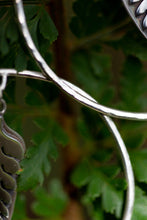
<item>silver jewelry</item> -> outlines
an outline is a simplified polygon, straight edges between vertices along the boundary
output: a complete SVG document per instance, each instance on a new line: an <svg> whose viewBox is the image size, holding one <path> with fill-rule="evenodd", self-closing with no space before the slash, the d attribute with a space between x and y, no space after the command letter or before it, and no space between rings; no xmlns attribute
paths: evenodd
<svg viewBox="0 0 147 220"><path fill-rule="evenodd" d="M135 23L141 32L145 37L146 39L147 37L147 0L122 0L127 10Z"/></svg>
<svg viewBox="0 0 147 220"><path fill-rule="evenodd" d="M7 80L7 74L8 73L4 72L1 76L2 78L2 82L0 86L0 102L1 106L0 115L0 218L1 220L10 219L12 215L15 201L16 193L16 180L17 176L16 174L20 168L19 162L23 157L25 149L25 145L23 140L21 136L14 131L8 127L4 120L4 114L6 110L6 104L2 97L3 90L5 89Z"/></svg>

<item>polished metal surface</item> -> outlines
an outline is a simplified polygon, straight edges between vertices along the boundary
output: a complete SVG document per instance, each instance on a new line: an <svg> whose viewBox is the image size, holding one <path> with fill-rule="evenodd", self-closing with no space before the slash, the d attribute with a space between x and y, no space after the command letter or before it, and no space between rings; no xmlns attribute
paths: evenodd
<svg viewBox="0 0 147 220"><path fill-rule="evenodd" d="M25 146L24 142L20 136L15 132L8 127L5 122L2 115L0 117L0 177L1 181L0 188L0 219L3 220L11 220L11 218L13 211L15 201L16 193L16 179L17 177L16 172L20 169L19 162L23 157L25 148Z"/></svg>
<svg viewBox="0 0 147 220"><path fill-rule="evenodd" d="M136 1L140 3L139 4L136 9L136 16L140 16L142 14L146 13L147 7L147 0L142 0L144 1ZM134 4L137 3L133 1L132 3Z"/></svg>
<svg viewBox="0 0 147 220"><path fill-rule="evenodd" d="M0 113L0 220L11 220L11 218L13 211L15 201L16 193L16 180L17 176L16 174L19 169L20 169L19 162L23 157L25 149L25 145L23 139L14 131L7 126L4 120L3 116L6 110L6 104L2 97L3 90L5 89L7 82L8 71L7 70L0 71L1 78L2 78L0 86L0 106L1 104Z"/></svg>
<svg viewBox="0 0 147 220"><path fill-rule="evenodd" d="M14 131L7 126L4 120L3 116L5 112L7 107L5 102L2 98L3 94L3 90L5 89L7 83L8 71L3 69L0 73L1 78L2 78L0 86L0 103L1 107L0 112L0 220L11 220L11 218L13 211L15 201L16 193L16 180L17 176L16 174L19 169L20 169L19 162L23 157L25 149L25 145L23 139ZM11 71L9 72L13 73L16 71Z"/></svg>
<svg viewBox="0 0 147 220"><path fill-rule="evenodd" d="M123 165L127 182L128 184L127 194L125 207L122 219L125 220L131 220L133 208L134 200L134 177L132 168L129 156L125 145L122 139L116 126L112 120L109 116L117 118L132 120L147 120L147 113L142 113L128 112L114 109L104 106L100 104L90 96L78 87L67 81L58 77L51 69L40 54L35 45L32 39L27 26L23 6L22 0L14 0L19 25L23 36L27 46L35 61L36 61L42 72L42 73L31 71L26 70L21 72L17 72L16 70L2 69L0 71L3 75L4 72L10 75L23 77L27 77L51 82L58 86L61 90L65 92L77 101L86 106L98 112L105 122L112 133L117 143L118 150L119 150ZM145 37L147 36L147 28L146 30L147 25L146 10L147 0L140 1L138 0L122 0L129 13L132 18L138 27Z"/></svg>
<svg viewBox="0 0 147 220"><path fill-rule="evenodd" d="M147 37L147 0L122 0L128 12L135 23L141 32L145 37L146 39Z"/></svg>
<svg viewBox="0 0 147 220"><path fill-rule="evenodd" d="M6 72L1 74L0 72L1 79L2 78L0 86L0 99L2 99L3 95L3 92L6 87L7 81L8 72L7 74ZM1 101L3 100L0 100Z"/></svg>

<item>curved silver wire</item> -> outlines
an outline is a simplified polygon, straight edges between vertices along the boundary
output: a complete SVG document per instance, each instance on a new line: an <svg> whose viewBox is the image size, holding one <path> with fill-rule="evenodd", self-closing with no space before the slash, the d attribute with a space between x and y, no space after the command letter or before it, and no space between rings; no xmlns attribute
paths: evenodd
<svg viewBox="0 0 147 220"><path fill-rule="evenodd" d="M41 70L43 75L52 81L65 92L72 97L77 101L98 112L112 117L125 119L134 120L147 120L147 113L141 113L129 112L113 109L102 105L96 102L91 101L81 97L79 94L75 93L74 88L73 90L74 85L72 83L70 88L66 86L63 82L63 80L56 75L47 64L37 49L32 39L27 26L23 6L22 0L15 0L15 6L19 24L20 26L21 31L24 37L26 44L27 45L30 52L39 66Z"/></svg>
<svg viewBox="0 0 147 220"><path fill-rule="evenodd" d="M0 99L2 99L3 94L3 90L6 88L7 80L7 76L9 75L5 74L0 74L2 78L0 86Z"/></svg>
<svg viewBox="0 0 147 220"><path fill-rule="evenodd" d="M58 77L50 68L44 60L38 51L33 42L27 27L23 6L22 0L14 0L19 24L23 35L30 52L39 66L42 71L42 74L35 72L27 71L23 71L17 74L19 76L24 76L41 79L49 81L51 80L54 83L69 95L75 99L75 100L100 113L113 135L117 143L118 148L122 159L126 177L128 185L126 201L125 208L123 216L123 220L131 220L132 213L133 209L135 192L134 189L135 184L134 183L134 177L132 168L129 156L127 150L123 141L116 126L112 120L108 116L112 116L117 118L121 118L135 120L147 120L147 113L133 113L112 109L99 104L90 96L82 90L77 87L71 83L70 83L65 80Z"/></svg>
<svg viewBox="0 0 147 220"><path fill-rule="evenodd" d="M102 119L106 122L106 124L111 132L117 144L118 149L123 165L128 186L126 200L125 208L123 216L123 220L131 220L131 216L132 216L134 202L135 192L134 187L135 189L134 177L132 168L128 152L127 151L126 147L122 139L116 126L112 120L112 119L105 115L101 114ZM49 82L51 82L46 78L39 72L31 71L27 70L19 72L13 69L0 69L0 74L6 74L12 76L24 77L41 80ZM80 93L80 96L88 100L90 100L96 103L98 102L90 96L90 95L83 91L79 88L64 80L62 80L64 85L70 88L72 85L75 92L78 96Z"/></svg>
<svg viewBox="0 0 147 220"><path fill-rule="evenodd" d="M125 175L127 182L128 185L126 199L125 207L122 220L131 220L133 212L133 209L135 197L135 184L133 171L131 163L128 152L127 151L126 147L118 130L115 124L110 117L103 115L103 119L105 120L107 125L115 139L116 140L119 152L120 153L123 164L124 169L125 171Z"/></svg>

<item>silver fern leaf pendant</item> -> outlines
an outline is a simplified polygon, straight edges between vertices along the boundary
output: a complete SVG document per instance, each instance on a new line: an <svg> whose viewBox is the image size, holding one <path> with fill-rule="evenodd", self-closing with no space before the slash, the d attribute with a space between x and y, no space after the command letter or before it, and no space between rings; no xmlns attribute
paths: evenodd
<svg viewBox="0 0 147 220"><path fill-rule="evenodd" d="M125 6L133 20L143 35L147 38L147 0L122 0Z"/></svg>
<svg viewBox="0 0 147 220"><path fill-rule="evenodd" d="M19 162L23 157L25 149L25 145L23 140L20 135L19 135L14 131L7 126L4 120L3 116L0 115L0 220L11 220L12 215L15 201L16 193L16 184L17 172L20 168Z"/></svg>

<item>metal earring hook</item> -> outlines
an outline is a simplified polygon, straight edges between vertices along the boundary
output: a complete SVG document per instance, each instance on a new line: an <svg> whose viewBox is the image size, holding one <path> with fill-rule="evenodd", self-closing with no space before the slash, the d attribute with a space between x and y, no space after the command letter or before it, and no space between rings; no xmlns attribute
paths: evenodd
<svg viewBox="0 0 147 220"><path fill-rule="evenodd" d="M5 72L0 72L0 75L2 80L0 86L0 99L2 99L3 95L3 91L5 90L7 82L8 72L3 71Z"/></svg>
<svg viewBox="0 0 147 220"><path fill-rule="evenodd" d="M3 91L5 90L7 82L8 72L9 71L4 71L2 72L1 70L0 74L1 78L0 91L0 117L3 116L6 110L7 106L5 100L3 98Z"/></svg>
<svg viewBox="0 0 147 220"><path fill-rule="evenodd" d="M6 87L7 81L7 76L5 75L2 76L2 81L0 85L0 98L1 100L3 96L3 92Z"/></svg>

